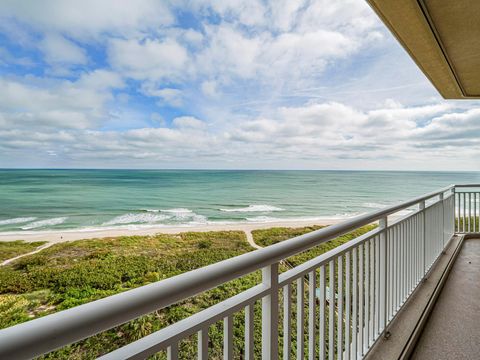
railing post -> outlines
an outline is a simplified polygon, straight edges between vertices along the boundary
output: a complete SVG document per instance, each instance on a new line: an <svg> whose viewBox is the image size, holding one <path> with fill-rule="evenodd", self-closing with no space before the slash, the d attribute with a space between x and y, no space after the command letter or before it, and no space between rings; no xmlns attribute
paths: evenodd
<svg viewBox="0 0 480 360"><path fill-rule="evenodd" d="M422 215L422 247L423 255L422 253L423 258L422 263L423 275L425 275L426 271L426 222L425 205L425 201L421 201L419 204L419 210L421 211Z"/></svg>
<svg viewBox="0 0 480 360"><path fill-rule="evenodd" d="M453 232L454 234L457 232L456 229L457 223L456 219L457 207L457 202L456 189L454 186L452 189L453 203L454 201L453 210Z"/></svg>
<svg viewBox="0 0 480 360"><path fill-rule="evenodd" d="M379 282L380 280L379 289L380 290L379 297L380 295L379 304L380 305L379 312L379 318L380 326L382 331L386 328L386 324L387 298L387 272L387 236L388 232L387 229L388 225L388 221L387 217L385 217L380 219L379 226L382 231L380 235L380 246L379 250L380 254L379 265L380 269L379 271L380 275Z"/></svg>
<svg viewBox="0 0 480 360"><path fill-rule="evenodd" d="M278 360L278 323L279 319L278 308L278 299L279 301L278 292L279 292L278 285L278 263L275 263L262 269L262 283L270 288L269 295L262 298L262 360Z"/></svg>
<svg viewBox="0 0 480 360"><path fill-rule="evenodd" d="M442 222L441 220L442 228L442 250L445 246L445 232L446 234L445 227L445 221L444 200L444 194L443 192L439 194L439 201L441 202L442 216Z"/></svg>

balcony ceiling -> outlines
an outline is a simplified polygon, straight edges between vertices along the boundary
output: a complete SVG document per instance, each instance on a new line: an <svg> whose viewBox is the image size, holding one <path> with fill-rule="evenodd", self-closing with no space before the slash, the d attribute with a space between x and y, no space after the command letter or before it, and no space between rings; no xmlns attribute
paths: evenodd
<svg viewBox="0 0 480 360"><path fill-rule="evenodd" d="M457 0L453 1L439 0L367 0L383 21L396 37L443 97L447 99L457 99L480 98L480 0Z"/></svg>

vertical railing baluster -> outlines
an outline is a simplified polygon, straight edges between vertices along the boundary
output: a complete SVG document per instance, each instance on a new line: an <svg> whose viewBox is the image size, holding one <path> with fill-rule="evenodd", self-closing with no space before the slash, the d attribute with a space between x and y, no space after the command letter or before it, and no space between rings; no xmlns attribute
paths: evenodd
<svg viewBox="0 0 480 360"><path fill-rule="evenodd" d="M399 288L398 286L399 292L399 301L398 305L400 309L402 303L404 287L403 281L404 277L404 252L403 231L403 223L400 223L398 227L398 233L399 239L398 237L399 253Z"/></svg>
<svg viewBox="0 0 480 360"><path fill-rule="evenodd" d="M411 293L413 286L412 276L413 270L413 255L412 234L412 223L410 219L408 219L406 223L407 225L407 236L408 258L408 263L407 270L408 278L407 276L408 282L408 289L407 296Z"/></svg>
<svg viewBox="0 0 480 360"><path fill-rule="evenodd" d="M358 311L359 303L358 290L359 286L358 281L358 259L357 248L355 247L352 251L352 259L353 257L352 265L353 269L352 270L353 274L352 279L352 286L353 290L352 297L352 347L351 356L352 360L357 360L357 350L358 328Z"/></svg>
<svg viewBox="0 0 480 360"><path fill-rule="evenodd" d="M442 222L443 216L443 212L442 208L443 200L441 200L440 205L438 208L437 223L437 231L438 235L437 246L437 255L440 255L443 248L443 241L444 237L443 226L443 220Z"/></svg>
<svg viewBox="0 0 480 360"><path fill-rule="evenodd" d="M254 360L254 303L251 304L246 306L245 309L245 360Z"/></svg>
<svg viewBox="0 0 480 360"><path fill-rule="evenodd" d="M439 200L441 204L441 213L442 219L441 217L442 241L442 249L445 245L445 232L446 234L445 228L445 224L444 217L445 219L444 198L444 193L441 193L439 196Z"/></svg>
<svg viewBox="0 0 480 360"><path fill-rule="evenodd" d="M407 296L411 293L412 289L412 275L413 265L412 238L412 233L411 235L412 225L410 220L409 218L406 222L407 230L407 237L406 242L408 251L407 252L407 257L408 261L407 268Z"/></svg>
<svg viewBox="0 0 480 360"><path fill-rule="evenodd" d="M412 260L411 261L412 265L411 274L411 287L412 291L414 290L416 283L416 257L417 253L416 248L416 228L414 219L413 217L410 221L410 231L411 237L410 241L411 247L411 256Z"/></svg>
<svg viewBox="0 0 480 360"><path fill-rule="evenodd" d="M358 340L357 345L358 349L357 351L358 357L362 357L364 353L363 350L363 345L364 323L364 305L365 307L364 298L364 253L363 244L359 244L359 281L358 285L359 289L358 300L359 300L358 311L359 320L358 329Z"/></svg>
<svg viewBox="0 0 480 360"><path fill-rule="evenodd" d="M421 276L421 270L420 266L421 260L421 243L420 232L421 230L419 222L419 215L415 215L415 229L416 257L416 271L417 285L420 280Z"/></svg>
<svg viewBox="0 0 480 360"><path fill-rule="evenodd" d="M474 232L478 231L476 230L477 226L476 227L477 220L476 222L477 217L476 202L476 197L477 193L472 194L474 195L473 206L474 204L473 219L473 232Z"/></svg>
<svg viewBox="0 0 480 360"><path fill-rule="evenodd" d="M328 350L329 356L329 360L333 360L335 355L335 295L335 260L331 260L329 263L329 346Z"/></svg>
<svg viewBox="0 0 480 360"><path fill-rule="evenodd" d="M425 205L425 201L421 201L419 204L419 210L421 211L422 217L421 224L422 232L421 230L422 255L423 259L422 260L422 278L424 274L425 276L426 270L426 220Z"/></svg>
<svg viewBox="0 0 480 360"><path fill-rule="evenodd" d="M297 354L297 360L304 360L304 283L303 276L297 279L297 334L296 338Z"/></svg>
<svg viewBox="0 0 480 360"><path fill-rule="evenodd" d="M309 347L308 345L309 353L309 360L314 360L316 357L316 324L317 326L316 317L316 270L314 270L309 273L309 320L308 329L309 337L308 341Z"/></svg>
<svg viewBox="0 0 480 360"><path fill-rule="evenodd" d="M393 297L393 258L392 253L393 255L393 250L391 240L392 238L393 228L388 228L387 243L387 252L388 256L387 261L388 275L387 284L388 282L387 291L387 305L386 323L390 322L392 312L393 302L392 303Z"/></svg>
<svg viewBox="0 0 480 360"><path fill-rule="evenodd" d="M365 323L364 330L364 334L363 353L365 353L368 348L369 338L369 332L368 332L370 324L370 315L369 311L370 307L370 303L369 299L370 297L369 293L370 289L370 265L369 267L370 261L369 251L370 245L368 240L365 244L365 292L364 290L365 303L364 307L365 317L364 321Z"/></svg>
<svg viewBox="0 0 480 360"><path fill-rule="evenodd" d="M466 193L464 192L462 193L463 197L463 227L462 225L463 233L467 232L466 231Z"/></svg>
<svg viewBox="0 0 480 360"><path fill-rule="evenodd" d="M375 299L374 321L373 328L374 340L379 333L380 311L380 271L380 249L381 235L374 241L374 245L375 255L374 257L375 261L375 292L374 301Z"/></svg>
<svg viewBox="0 0 480 360"><path fill-rule="evenodd" d="M407 257L406 248L406 229L405 222L402 222L401 227L401 232L402 236L401 240L402 252L402 286L401 284L402 291L401 300L401 304L403 304L406 296L406 287L407 289L406 282Z"/></svg>
<svg viewBox="0 0 480 360"><path fill-rule="evenodd" d="M338 269L337 286L338 290L337 309L338 314L337 317L337 359L342 360L343 356L343 348L342 350L343 344L343 258L341 254L338 258Z"/></svg>
<svg viewBox="0 0 480 360"><path fill-rule="evenodd" d="M198 360L208 360L208 327L201 329L197 334L197 346Z"/></svg>
<svg viewBox="0 0 480 360"><path fill-rule="evenodd" d="M456 219L456 231L459 232L460 232L460 213L459 215L460 203L459 194L455 192L454 195L455 199L454 210L454 222Z"/></svg>
<svg viewBox="0 0 480 360"><path fill-rule="evenodd" d="M178 360L178 343L175 343L167 347L167 360Z"/></svg>
<svg viewBox="0 0 480 360"><path fill-rule="evenodd" d="M291 286L289 282L288 284L283 287L283 297L284 301L283 302L284 307L283 330L283 360L289 360L291 355Z"/></svg>
<svg viewBox="0 0 480 360"><path fill-rule="evenodd" d="M400 290L399 292L400 280L400 273L399 269L400 265L400 257L399 238L399 234L398 225L395 225L394 229L394 233L393 238L394 236L394 250L395 248L394 254L395 270L394 268L395 274L394 299L394 312L395 314L398 309L399 303L399 296Z"/></svg>
<svg viewBox="0 0 480 360"><path fill-rule="evenodd" d="M415 216L411 218L412 230L412 264L413 262L412 269L412 285L414 289L416 287L417 279L417 257L418 253L417 248L417 233L416 218Z"/></svg>
<svg viewBox="0 0 480 360"><path fill-rule="evenodd" d="M383 217L385 218L380 219L380 229L384 229L380 235L379 246L379 280L379 305L378 309L379 313L379 327L377 330L377 335L385 328L386 324L387 312L386 313L387 305L387 290L388 286L387 279L387 264L388 256L387 258L388 228L387 217Z"/></svg>
<svg viewBox="0 0 480 360"><path fill-rule="evenodd" d="M278 263L275 263L262 269L262 283L270 288L269 294L262 298L262 358L265 359L276 360L278 357L278 318L279 320L278 311Z"/></svg>
<svg viewBox="0 0 480 360"><path fill-rule="evenodd" d="M368 338L367 349L369 348L373 342L374 336L374 331L375 309L375 251L375 243L379 238L375 237L369 241L370 249L370 283L369 281L370 287L370 301L369 324L369 328L368 332L369 336Z"/></svg>
<svg viewBox="0 0 480 360"><path fill-rule="evenodd" d="M468 227L467 232L470 232L471 230L471 194L469 191L468 196Z"/></svg>
<svg viewBox="0 0 480 360"><path fill-rule="evenodd" d="M325 328L326 324L325 313L326 293L325 288L326 290L326 280L325 267L323 264L320 268L319 275L320 276L319 281L319 338L319 356L320 360L326 360L326 333Z"/></svg>
<svg viewBox="0 0 480 360"><path fill-rule="evenodd" d="M224 318L223 335L223 342L224 346L223 351L223 359L226 360L232 360L233 358L233 317L234 316L230 315Z"/></svg>
<svg viewBox="0 0 480 360"><path fill-rule="evenodd" d="M455 233L461 232L460 231L460 218L459 214L460 204L459 194L457 193L455 187L454 189L454 213L453 217L455 228L454 226Z"/></svg>
<svg viewBox="0 0 480 360"><path fill-rule="evenodd" d="M351 260L350 251L345 254L345 343L344 347L345 349L345 357L344 355L345 360L350 360L350 352L351 348L350 344L351 324Z"/></svg>
<svg viewBox="0 0 480 360"><path fill-rule="evenodd" d="M409 238L409 224L408 219L404 221L405 238L404 236L405 252L405 298L408 297L409 289L409 279L410 265L411 257L410 259Z"/></svg>

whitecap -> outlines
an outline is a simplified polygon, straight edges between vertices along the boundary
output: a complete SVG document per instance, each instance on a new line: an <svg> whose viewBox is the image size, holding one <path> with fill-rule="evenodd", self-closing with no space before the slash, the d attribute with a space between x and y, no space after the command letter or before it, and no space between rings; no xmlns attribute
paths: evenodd
<svg viewBox="0 0 480 360"><path fill-rule="evenodd" d="M160 210L163 212L171 214L172 216L171 220L175 221L186 222L193 225L196 224L205 224L207 221L207 217L202 215L197 214L191 210L186 208L172 208L174 209L170 209Z"/></svg>
<svg viewBox="0 0 480 360"><path fill-rule="evenodd" d="M17 224L30 222L35 220L38 218L34 217L21 217L19 218L15 218L3 220L0 220L0 226L5 225Z"/></svg>
<svg viewBox="0 0 480 360"><path fill-rule="evenodd" d="M163 212L177 214L189 214L193 213L193 211L189 209L185 208L174 208L170 209L166 209L160 210Z"/></svg>
<svg viewBox="0 0 480 360"><path fill-rule="evenodd" d="M161 210L161 212L170 214L171 215L173 220L181 221L184 220L189 220L198 216L200 216L193 212L192 210L184 208L173 208L171 209L165 209Z"/></svg>
<svg viewBox="0 0 480 360"><path fill-rule="evenodd" d="M278 207L270 205L249 205L248 207L236 208L223 208L219 209L220 211L227 212L269 212L280 211L284 211L285 209Z"/></svg>
<svg viewBox="0 0 480 360"><path fill-rule="evenodd" d="M207 221L207 217L202 215L196 214L194 214L189 222L189 224L193 225L198 224L204 224L208 223Z"/></svg>
<svg viewBox="0 0 480 360"><path fill-rule="evenodd" d="M149 213L141 213L139 214L130 213L118 216L102 224L102 225L106 226L111 225L129 224L140 223L153 223L168 219L170 217L166 215L157 214Z"/></svg>
<svg viewBox="0 0 480 360"><path fill-rule="evenodd" d="M57 217L59 218L54 218L32 222L22 227L21 228L21 229L26 230L34 229L42 227L58 225L64 223L67 219L67 217Z"/></svg>

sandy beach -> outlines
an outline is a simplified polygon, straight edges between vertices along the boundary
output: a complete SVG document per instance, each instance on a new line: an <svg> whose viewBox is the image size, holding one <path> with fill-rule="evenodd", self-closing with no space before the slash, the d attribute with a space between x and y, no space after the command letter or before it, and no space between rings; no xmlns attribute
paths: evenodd
<svg viewBox="0 0 480 360"><path fill-rule="evenodd" d="M23 240L28 242L41 241L46 241L53 243L85 239L102 238L107 238L123 236L144 235L153 235L158 233L173 234L184 232L233 231L245 231L247 234L256 229L263 229L275 227L302 227L316 225L329 225L340 222L346 219L331 218L331 219L308 221L290 221L253 223L221 224L212 224L189 226L164 226L144 228L125 228L98 230L72 230L35 232L23 234L14 233L6 234L0 234L0 241L8 241Z"/></svg>

